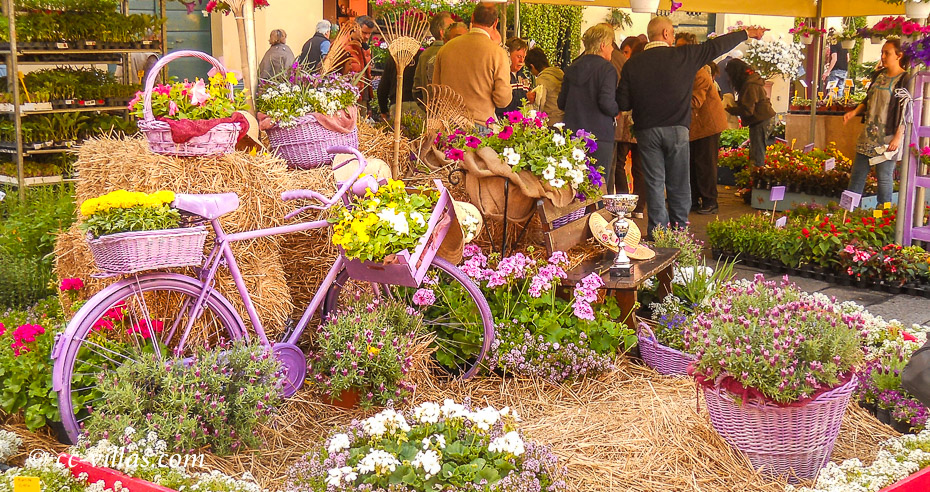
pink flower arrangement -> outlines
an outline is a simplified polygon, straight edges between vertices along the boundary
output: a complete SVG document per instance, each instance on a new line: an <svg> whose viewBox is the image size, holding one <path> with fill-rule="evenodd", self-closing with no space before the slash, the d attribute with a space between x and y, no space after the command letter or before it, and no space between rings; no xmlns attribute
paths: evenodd
<svg viewBox="0 0 930 492"><path fill-rule="evenodd" d="M64 292L69 291L77 291L81 290L84 286L83 280L79 278L66 278L61 280L60 285L60 291Z"/></svg>
<svg viewBox="0 0 930 492"><path fill-rule="evenodd" d="M127 335L131 335L137 333L141 335L143 339L151 339L153 330L156 333L162 333L164 324L159 320L153 320L143 319L133 324L130 328L126 330Z"/></svg>
<svg viewBox="0 0 930 492"><path fill-rule="evenodd" d="M792 34L804 35L808 35L823 34L827 32L825 29L818 28L812 25L808 26L803 22L788 31Z"/></svg>
<svg viewBox="0 0 930 492"><path fill-rule="evenodd" d="M883 18L870 29L870 34L883 37L892 36L910 36L930 33L930 26L924 27L920 23L911 21L902 16L893 17L889 16Z"/></svg>
<svg viewBox="0 0 930 492"><path fill-rule="evenodd" d="M37 336L47 333L41 325L35 324L25 324L20 326L13 331L14 342L10 345L14 351L14 355L18 357L20 355L24 352L29 352L31 349L25 344L35 342Z"/></svg>

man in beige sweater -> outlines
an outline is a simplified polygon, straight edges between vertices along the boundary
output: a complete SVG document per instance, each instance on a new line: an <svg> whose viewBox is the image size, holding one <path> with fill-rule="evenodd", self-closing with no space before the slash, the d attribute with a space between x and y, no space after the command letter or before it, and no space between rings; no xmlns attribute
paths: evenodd
<svg viewBox="0 0 930 492"><path fill-rule="evenodd" d="M448 42L440 49L436 59L432 83L448 86L463 97L466 111L469 117L479 124L486 125L487 120L494 117L496 107L506 107L512 101L512 89L510 81L510 60L508 54L500 45L500 36L496 28L499 14L495 4L481 3L475 8L472 18L471 28L469 32Z"/></svg>

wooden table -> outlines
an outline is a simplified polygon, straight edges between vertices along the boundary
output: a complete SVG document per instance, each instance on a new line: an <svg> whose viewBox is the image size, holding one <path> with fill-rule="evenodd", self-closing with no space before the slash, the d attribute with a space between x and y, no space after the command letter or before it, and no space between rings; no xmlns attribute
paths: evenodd
<svg viewBox="0 0 930 492"><path fill-rule="evenodd" d="M659 283L658 288L659 299L663 299L671 292L672 266L680 250L673 248L657 248L655 257L649 260L631 260L633 266L631 276L627 277L617 277L611 276L609 268L617 254L611 251L607 251L600 256L585 261L567 273L567 277L562 280L562 285L573 286L581 281L581 279L594 272L599 272L605 284L603 288L612 291L621 309L621 316L630 328L637 329L634 311L637 300L637 290L647 279L656 276Z"/></svg>

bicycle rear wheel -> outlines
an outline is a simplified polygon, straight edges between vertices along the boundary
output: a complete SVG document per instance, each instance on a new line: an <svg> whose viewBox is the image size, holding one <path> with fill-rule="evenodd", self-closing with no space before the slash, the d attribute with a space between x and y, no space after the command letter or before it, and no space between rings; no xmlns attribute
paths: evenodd
<svg viewBox="0 0 930 492"><path fill-rule="evenodd" d="M75 443L84 422L102 397L96 387L98 381L122 365L146 357L190 357L198 347L213 347L222 345L245 336L244 324L227 299L215 291L210 290L200 309L194 312L193 308L203 289L202 284L194 279L178 275L170 277L156 274L124 280L122 286L114 289L108 288L91 298L70 322L67 331L72 336L59 340L61 347L55 362L56 387L62 423L70 439ZM184 329L192 318L194 322L189 332Z"/></svg>
<svg viewBox="0 0 930 492"><path fill-rule="evenodd" d="M436 335L435 344L435 356L440 365L451 374L467 380L476 374L494 339L493 317L486 300L477 285L455 266L436 256L419 289L392 285L371 283L352 280L345 269L340 271L328 292L323 307L324 317L356 299L359 293L379 297L384 296L398 300L419 311L423 317L424 326Z"/></svg>

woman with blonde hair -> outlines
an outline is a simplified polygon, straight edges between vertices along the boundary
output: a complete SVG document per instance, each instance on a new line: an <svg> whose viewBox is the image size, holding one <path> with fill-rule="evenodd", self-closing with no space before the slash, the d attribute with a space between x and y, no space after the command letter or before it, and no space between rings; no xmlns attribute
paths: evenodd
<svg viewBox="0 0 930 492"><path fill-rule="evenodd" d="M271 32L269 42L271 46L264 55L259 66L259 76L261 80L269 80L275 76L283 73L294 64L296 58L291 49L287 46L286 41L287 36L285 31L281 29L276 29Z"/></svg>
<svg viewBox="0 0 930 492"><path fill-rule="evenodd" d="M564 111L564 125L572 131L583 130L596 136L597 149L591 154L597 165L603 167L607 177L607 193L613 193L613 160L615 133L615 118L619 112L616 96L618 81L617 71L610 61L614 44L614 31L608 24L598 24L586 30L582 39L586 52L574 61L566 70L558 100L558 107Z"/></svg>

